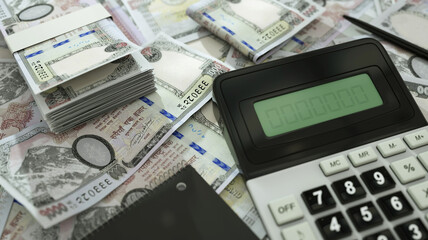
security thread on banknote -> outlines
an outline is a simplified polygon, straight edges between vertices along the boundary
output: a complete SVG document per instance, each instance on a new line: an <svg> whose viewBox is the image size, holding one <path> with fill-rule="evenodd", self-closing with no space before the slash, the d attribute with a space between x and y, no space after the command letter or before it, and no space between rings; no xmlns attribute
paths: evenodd
<svg viewBox="0 0 428 240"><path fill-rule="evenodd" d="M192 5L187 9L186 13L197 22L219 37L226 41L256 63L258 63L273 53L296 33L317 17L321 15L324 10L324 8L310 0L306 0L302 1L293 8L284 5L274 0L237 0L233 1L219 0L204 0Z"/></svg>

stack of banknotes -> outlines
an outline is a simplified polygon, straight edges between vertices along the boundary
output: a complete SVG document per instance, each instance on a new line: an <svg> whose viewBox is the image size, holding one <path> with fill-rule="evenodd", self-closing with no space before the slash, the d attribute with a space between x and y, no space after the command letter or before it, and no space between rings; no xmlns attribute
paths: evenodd
<svg viewBox="0 0 428 240"><path fill-rule="evenodd" d="M58 133L74 127L112 109L136 99L155 90L152 68L147 61L138 51L140 47L130 41L110 18L106 18L44 41L14 52L13 55L18 64L21 73L30 88L43 117L51 131ZM33 5L25 8L25 4L18 5L6 0L2 4L2 12L0 29L5 37L21 32L46 22L96 4L98 2L88 0L63 8L58 8L51 4L45 3Z"/></svg>

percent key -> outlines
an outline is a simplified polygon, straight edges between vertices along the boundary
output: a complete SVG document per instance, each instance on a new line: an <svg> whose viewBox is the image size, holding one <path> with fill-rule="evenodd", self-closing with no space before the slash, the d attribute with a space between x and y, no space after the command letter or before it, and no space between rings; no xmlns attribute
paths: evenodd
<svg viewBox="0 0 428 240"><path fill-rule="evenodd" d="M402 184L406 184L413 181L423 178L425 176L426 172L424 168L416 158L412 156L401 160L396 161L390 164L391 168Z"/></svg>

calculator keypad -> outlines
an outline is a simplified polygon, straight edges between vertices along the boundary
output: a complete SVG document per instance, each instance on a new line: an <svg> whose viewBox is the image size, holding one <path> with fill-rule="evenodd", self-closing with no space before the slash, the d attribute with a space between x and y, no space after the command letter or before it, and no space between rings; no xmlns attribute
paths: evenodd
<svg viewBox="0 0 428 240"><path fill-rule="evenodd" d="M307 174L302 174L308 167L304 166L293 174L293 178L288 178L294 190L296 204L300 204L303 215L279 225L279 238L271 238L284 240L293 239L361 239L365 240L422 239L428 239L428 142L428 127L424 129L403 134L346 151L306 164L312 168ZM297 190L300 181L312 182L311 186Z"/></svg>
<svg viewBox="0 0 428 240"><path fill-rule="evenodd" d="M366 193L364 189L357 178L354 176L348 178L337 181L332 184L332 186L341 203L343 204L351 202L365 197Z"/></svg>

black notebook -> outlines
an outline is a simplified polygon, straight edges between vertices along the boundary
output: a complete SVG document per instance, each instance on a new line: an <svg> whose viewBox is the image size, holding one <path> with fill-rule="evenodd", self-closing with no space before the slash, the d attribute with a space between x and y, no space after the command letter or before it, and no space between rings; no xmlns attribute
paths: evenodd
<svg viewBox="0 0 428 240"><path fill-rule="evenodd" d="M202 178L191 166L187 166L171 178L159 186L151 193L143 197L124 210L124 212L112 219L98 230L92 233L87 239L116 239L183 240L234 240L239 239L254 240L258 239L253 233L231 209Z"/></svg>

